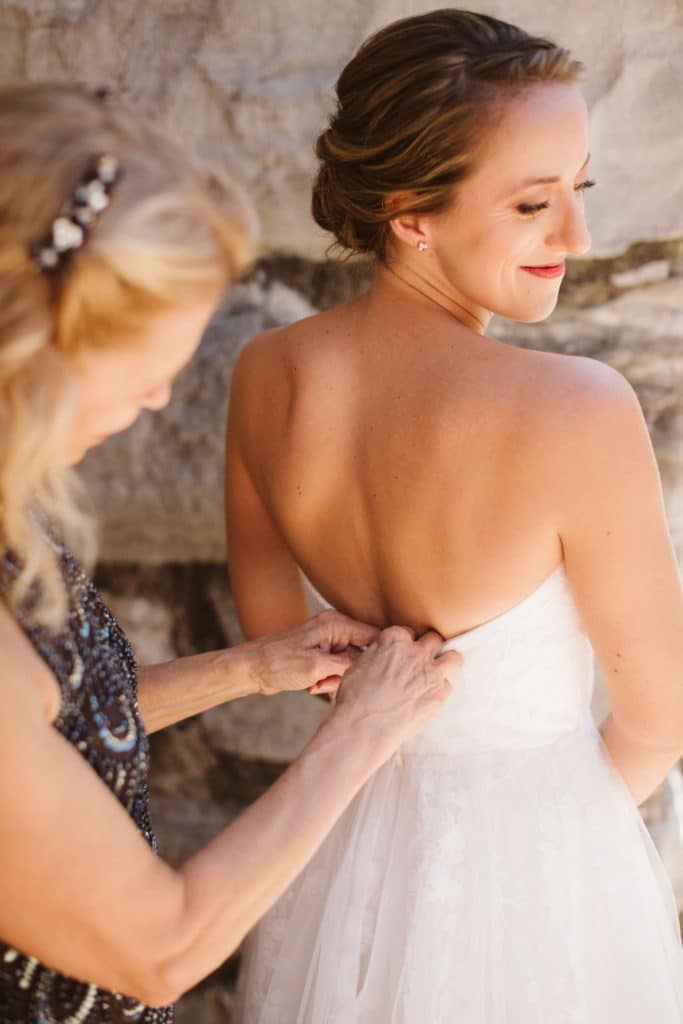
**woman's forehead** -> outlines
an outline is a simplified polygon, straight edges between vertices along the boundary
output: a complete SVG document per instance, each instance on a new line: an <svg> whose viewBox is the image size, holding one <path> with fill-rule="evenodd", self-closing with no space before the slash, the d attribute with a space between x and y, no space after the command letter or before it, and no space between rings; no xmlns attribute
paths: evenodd
<svg viewBox="0 0 683 1024"><path fill-rule="evenodd" d="M576 85L552 84L534 86L507 103L485 142L473 177L496 182L495 197L500 198L533 184L548 184L577 174L586 167L588 143L586 103Z"/></svg>

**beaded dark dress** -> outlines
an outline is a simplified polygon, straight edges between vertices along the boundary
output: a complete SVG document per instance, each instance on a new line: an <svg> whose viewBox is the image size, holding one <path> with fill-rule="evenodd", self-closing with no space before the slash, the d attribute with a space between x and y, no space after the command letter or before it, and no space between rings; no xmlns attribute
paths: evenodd
<svg viewBox="0 0 683 1024"><path fill-rule="evenodd" d="M157 845L149 822L147 782L148 768L148 741L137 708L135 659L130 644L94 586L70 553L61 549L61 569L69 597L70 610L66 630L55 638L33 622L28 611L17 612L18 621L59 682L63 703L53 726L72 744L121 803L154 850ZM62 975L0 941L0 1024L170 1024L173 1020L173 1008L150 1008L132 999ZM18 571L16 563L7 555L0 559L0 592L5 592Z"/></svg>

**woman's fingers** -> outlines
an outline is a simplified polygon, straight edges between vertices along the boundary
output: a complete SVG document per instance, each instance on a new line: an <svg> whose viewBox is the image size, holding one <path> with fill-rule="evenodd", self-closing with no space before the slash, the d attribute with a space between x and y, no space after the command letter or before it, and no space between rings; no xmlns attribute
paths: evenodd
<svg viewBox="0 0 683 1024"><path fill-rule="evenodd" d="M464 660L462 654L456 650L449 650L442 653L437 654L436 659L439 666L446 676L451 671L457 671L462 665Z"/></svg>
<svg viewBox="0 0 683 1024"><path fill-rule="evenodd" d="M439 673L445 675L458 668L462 660L456 651L440 654L444 642L437 632L429 631L416 642L414 630L403 626L393 626L383 630L354 620L334 610L328 610L309 620L301 627L255 641L249 645L254 655L255 670L261 693L269 694L290 690L308 690L314 693L336 693L342 678L367 649L395 651L413 648L420 658L429 660L439 659Z"/></svg>
<svg viewBox="0 0 683 1024"><path fill-rule="evenodd" d="M341 675L331 675L321 679L308 688L308 692L313 695L328 694L336 695L341 681Z"/></svg>
<svg viewBox="0 0 683 1024"><path fill-rule="evenodd" d="M415 642L427 657L438 658L440 669L446 674L459 668L462 663L462 655L454 650L441 653L444 641L440 634L434 631L429 631L421 636L419 640L414 641L415 631L409 627L393 626L381 631L377 639L377 645L401 644L410 645ZM342 651L332 652L321 651L315 661L314 672L320 681L326 676L342 677L363 652L357 647L349 647Z"/></svg>
<svg viewBox="0 0 683 1024"><path fill-rule="evenodd" d="M315 671L320 673L319 678L321 678L325 675L343 675L355 662L360 656L363 653L361 649L354 647L349 647L343 650L335 652L320 652L316 658Z"/></svg>
<svg viewBox="0 0 683 1024"><path fill-rule="evenodd" d="M422 635L417 642L427 653L431 652L434 657L438 655L444 643L442 636L437 632L430 630Z"/></svg>
<svg viewBox="0 0 683 1024"><path fill-rule="evenodd" d="M412 630L401 627L390 627L384 631L345 676L336 699L335 712L353 724L369 724L387 757L403 742L415 735L440 711L452 690L452 684L462 663L462 656L456 651L441 653L444 643L443 638L432 630L416 641Z"/></svg>
<svg viewBox="0 0 683 1024"><path fill-rule="evenodd" d="M380 633L379 628L355 620L335 610L331 609L320 613L310 621L311 634L310 638L312 645L317 646L324 650L335 651L342 651L349 647L363 647L367 646L376 640Z"/></svg>
<svg viewBox="0 0 683 1024"><path fill-rule="evenodd" d="M394 643L412 643L415 638L415 632L411 627L398 625L388 627L381 631L377 642L381 646Z"/></svg>

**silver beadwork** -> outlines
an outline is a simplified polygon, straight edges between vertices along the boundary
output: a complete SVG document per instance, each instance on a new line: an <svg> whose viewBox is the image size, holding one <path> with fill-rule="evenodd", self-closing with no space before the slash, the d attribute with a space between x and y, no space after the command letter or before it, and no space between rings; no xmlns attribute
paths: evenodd
<svg viewBox="0 0 683 1024"><path fill-rule="evenodd" d="M55 636L34 622L30 606L21 606L18 618L26 633L57 679L61 694L61 708L53 727L69 742L119 802L154 852L157 847L148 817L147 777L149 766L149 749L136 700L136 662L130 645L94 587L71 556L46 527L40 515L33 513L35 524L59 558L59 566L69 599L69 611L65 631ZM14 1012L11 1019L46 1024L87 1024L91 1021L118 1021L139 1024L172 1024L172 1008L148 1007L133 998L77 982L5 944L0 937L0 1024L10 1020L2 1011L8 1004ZM8 553L0 559L0 593L4 596L21 570Z"/></svg>
<svg viewBox="0 0 683 1024"><path fill-rule="evenodd" d="M60 253L80 247L83 243L84 237L83 229L77 224L65 217L57 217L53 223L52 232L53 247Z"/></svg>
<svg viewBox="0 0 683 1024"><path fill-rule="evenodd" d="M119 161L111 154L101 154L93 159L90 167L54 220L46 236L30 247L30 254L37 270L45 274L51 274L59 269L68 255L83 246L88 232L97 218L110 205L110 192L120 177Z"/></svg>

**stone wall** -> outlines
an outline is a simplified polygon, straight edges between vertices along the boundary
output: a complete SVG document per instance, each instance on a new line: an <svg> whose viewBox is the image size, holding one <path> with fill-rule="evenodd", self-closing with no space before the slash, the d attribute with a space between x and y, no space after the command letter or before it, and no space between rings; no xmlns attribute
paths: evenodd
<svg viewBox="0 0 683 1024"><path fill-rule="evenodd" d="M225 166L241 181L254 200L262 222L263 258L249 280L239 285L213 320L194 361L177 383L170 408L153 417L145 413L131 430L87 456L83 468L101 526L102 542L97 577L134 642L142 661L154 662L240 641L225 565L222 494L224 425L232 367L242 344L261 329L294 320L354 295L366 285L372 270L364 262L324 263L327 239L314 226L308 210L314 141L332 104L332 86L340 68L369 33L392 19L439 6L420 0L349 0L337 5L312 0L5 0L0 3L0 81L77 80L108 86L138 106L187 147ZM529 0L469 0L465 6L507 18L571 47L587 66L585 91L592 111L592 174L600 185L585 197L595 245L591 258L571 262L558 310L547 323L528 327L494 320L493 332L511 343L599 357L622 371L637 389L657 451L674 544L683 559L683 137L680 108L683 91L683 10L678 0L616 0L537 4ZM165 857L178 864L275 779L326 712L325 703L302 694L239 702L153 736L152 808ZM179 1024L210 1024L229 1020L235 958L181 1002ZM683 802L679 777L649 804L649 822L675 876L681 862L672 807Z"/></svg>
<svg viewBox="0 0 683 1024"><path fill-rule="evenodd" d="M253 196L263 221L265 250L321 259L327 242L309 216L309 185L314 166L312 144L332 104L331 89L339 71L367 35L395 18L426 11L440 5L426 0L350 0L335 5L319 0L88 0L4 0L0 7L0 79L78 80L108 85L155 117L156 122L184 144L230 168ZM683 134L680 130L680 100L683 84L683 13L677 0L619 0L536 3L530 0L468 0L466 7L516 21L530 31L548 35L572 49L586 64L586 92L593 115L593 170L601 186L588 198L596 255L618 254L633 242L683 236Z"/></svg>

